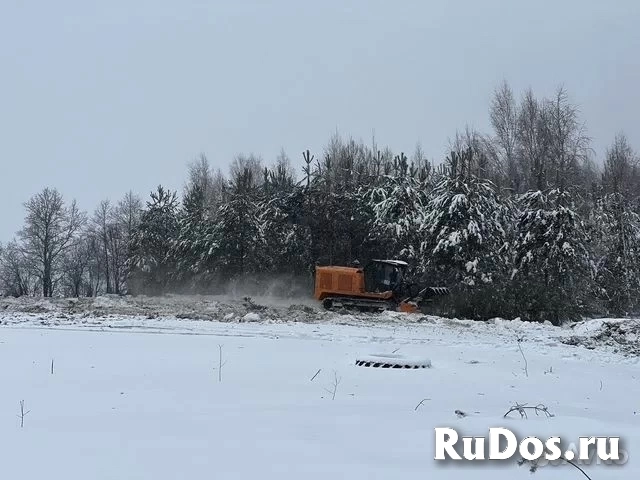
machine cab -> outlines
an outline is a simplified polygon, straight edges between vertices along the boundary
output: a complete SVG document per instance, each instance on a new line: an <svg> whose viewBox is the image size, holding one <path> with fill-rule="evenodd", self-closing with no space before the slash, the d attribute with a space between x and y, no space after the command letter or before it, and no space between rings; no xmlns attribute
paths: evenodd
<svg viewBox="0 0 640 480"><path fill-rule="evenodd" d="M407 263L399 260L382 260L374 259L364 267L364 271L365 291L372 293L380 293L390 291L394 291L402 284L405 271L408 265Z"/></svg>

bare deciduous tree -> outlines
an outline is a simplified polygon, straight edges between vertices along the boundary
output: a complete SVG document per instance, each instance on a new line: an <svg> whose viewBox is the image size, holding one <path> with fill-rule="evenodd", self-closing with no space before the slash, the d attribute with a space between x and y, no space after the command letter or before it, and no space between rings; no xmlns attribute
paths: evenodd
<svg viewBox="0 0 640 480"><path fill-rule="evenodd" d="M518 122L518 134L519 158L521 162L521 167L526 176L526 188L530 189L545 190L547 186L547 177L549 140L547 114L544 103L535 98L533 91L529 89L524 95L519 109Z"/></svg>
<svg viewBox="0 0 640 480"><path fill-rule="evenodd" d="M127 251L127 236L128 224L133 220L128 217L133 213L128 211L132 207L127 202L126 196L124 207L114 207L109 200L102 200L94 213L90 228L90 234L94 235L99 244L101 258L97 259L102 270L106 293L121 293L124 286L124 278L123 271L125 267Z"/></svg>
<svg viewBox="0 0 640 480"><path fill-rule="evenodd" d="M584 185L592 176L593 167L590 163L590 139L586 134L584 126L579 119L579 112L577 106L571 103L564 87L559 87L552 99L537 99L530 88L526 91L518 108L515 132L516 157L524 179L523 189L544 190L551 187L564 189L570 186ZM501 116L500 112L509 112L511 108L504 105L508 103L509 93L504 88L496 94L492 108L492 121L495 130L503 133L498 136L500 145L505 145L506 141L499 137L510 137L506 134L507 114Z"/></svg>
<svg viewBox="0 0 640 480"><path fill-rule="evenodd" d="M79 297L87 292L87 273L89 262L90 262L88 244L88 238L84 236L74 243L67 251L64 256L63 264L64 282L68 294L75 297Z"/></svg>
<svg viewBox="0 0 640 480"><path fill-rule="evenodd" d="M607 149L604 164L603 181L603 185L606 191L610 193L620 194L627 196L637 193L640 182L639 160L624 134L620 133L615 137L613 144Z"/></svg>
<svg viewBox="0 0 640 480"><path fill-rule="evenodd" d="M61 194L55 189L45 188L43 191L33 196L25 205L27 212L24 228L20 231L24 252L29 261L32 268L36 271L41 282L43 296L48 297L52 296L59 272L59 260L72 243L76 234L84 224L86 219L85 214L79 211L75 201L72 202L70 206L66 206Z"/></svg>
<svg viewBox="0 0 640 480"><path fill-rule="evenodd" d="M109 200L102 200L95 211L91 223L91 228L100 242L101 258L101 265L102 265L107 294L113 293L113 287L111 267L110 241L109 240L110 221L112 217L112 207Z"/></svg>
<svg viewBox="0 0 640 480"><path fill-rule="evenodd" d="M117 218L113 210L107 229L107 235L106 235L108 246L110 265L110 270L112 277L113 292L116 294L122 293L124 283L123 270L125 269L127 250L127 246L124 234L124 226L117 222Z"/></svg>
<svg viewBox="0 0 640 480"><path fill-rule="evenodd" d="M37 279L30 268L22 250L15 240L8 243L0 252L0 293L17 297L35 294L37 286Z"/></svg>
<svg viewBox="0 0 640 480"><path fill-rule="evenodd" d="M291 165L291 161L283 147L281 149L274 163L273 170L280 173L284 177L291 177L295 182L296 175L294 170Z"/></svg>
<svg viewBox="0 0 640 480"><path fill-rule="evenodd" d="M457 131L453 140L449 142L451 151L460 154L467 151L471 156L472 162L468 164L459 164L460 169L459 173L464 176L473 175L479 178L495 180L498 175L498 167L495 163L495 156L490 139L473 128L466 126L463 131Z"/></svg>
<svg viewBox="0 0 640 480"><path fill-rule="evenodd" d="M197 159L188 164L188 179L184 189L185 193L198 188L202 193L202 199L204 211L210 214L214 212L217 205L218 187L216 183L217 179L212 170L209 161L203 152Z"/></svg>
<svg viewBox="0 0 640 480"><path fill-rule="evenodd" d="M87 255L88 259L87 270L87 276L85 294L88 297L93 297L99 295L102 281L102 275L101 273L103 269L101 262L102 258L99 239L94 234L90 234L86 236Z"/></svg>
<svg viewBox="0 0 640 480"><path fill-rule="evenodd" d="M499 156L506 176L508 180L509 188L515 193L520 193L522 186L522 177L517 160L518 134L518 110L513 93L509 85L505 81L495 90L490 109L490 120L495 133L495 143L499 148L500 153Z"/></svg>
<svg viewBox="0 0 640 480"><path fill-rule="evenodd" d="M420 143L416 143L415 149L411 159L416 165L422 165L426 163L427 163L427 159L423 149Z"/></svg>
<svg viewBox="0 0 640 480"><path fill-rule="evenodd" d="M116 214L119 222L124 225L126 238L130 239L135 229L139 223L143 205L141 198L130 190L118 204L117 210Z"/></svg>
<svg viewBox="0 0 640 480"><path fill-rule="evenodd" d="M263 171L263 162L261 157L254 154L247 155L243 154L239 154L234 159L230 167L230 173L231 181L237 183L238 178L251 178L253 184L251 187L258 187L263 177L262 173ZM251 172L248 175L247 172Z"/></svg>
<svg viewBox="0 0 640 480"><path fill-rule="evenodd" d="M587 160L590 140L585 133L585 129L579 120L577 107L569 102L568 94L564 87L559 87L553 99L545 103L546 120L548 121L548 129L550 148L550 167L554 170L553 181L556 186L563 189L575 178L581 165Z"/></svg>

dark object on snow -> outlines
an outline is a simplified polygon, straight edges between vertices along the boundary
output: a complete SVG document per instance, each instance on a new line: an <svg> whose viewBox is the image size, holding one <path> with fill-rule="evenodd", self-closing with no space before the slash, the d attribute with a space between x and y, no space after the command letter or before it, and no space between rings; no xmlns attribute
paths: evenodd
<svg viewBox="0 0 640 480"><path fill-rule="evenodd" d="M249 296L243 298L244 302L244 306L249 310L254 311L262 311L267 309L267 307L265 306L256 304Z"/></svg>
<svg viewBox="0 0 640 480"><path fill-rule="evenodd" d="M410 358L394 354L376 354L357 358L355 362L357 366L388 369L412 369L431 368L431 360L424 358Z"/></svg>

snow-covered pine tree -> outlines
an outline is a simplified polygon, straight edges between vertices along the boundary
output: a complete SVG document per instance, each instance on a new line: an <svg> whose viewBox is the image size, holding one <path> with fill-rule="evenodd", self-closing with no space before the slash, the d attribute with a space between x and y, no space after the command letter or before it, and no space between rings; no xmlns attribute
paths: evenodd
<svg viewBox="0 0 640 480"><path fill-rule="evenodd" d="M515 295L515 307L521 317L534 321L543 321L548 320L555 324L568 320L577 319L588 310L592 292L591 288L593 272L585 226L575 210L574 200L569 191L554 189L548 192L530 191L520 196L519 201L520 210L516 230L517 235L514 241L514 259L515 267L512 273Z"/></svg>
<svg viewBox="0 0 640 480"><path fill-rule="evenodd" d="M590 212L591 226L594 232L594 261L596 266L598 286L608 312L617 315L624 315L637 312L640 306L640 258L640 219L637 212L637 202L640 189L640 160L624 134L618 134L606 152L601 190Z"/></svg>
<svg viewBox="0 0 640 480"><path fill-rule="evenodd" d="M372 251L367 241L370 214L359 194L359 188L368 178L366 160L361 148L353 146L343 148L337 144L329 147L323 160L312 169L311 161L304 171L306 175L304 186L296 188L289 200L289 209L292 220L303 228L308 241L309 258L313 263L343 265L347 264L354 260L365 262ZM313 158L305 152L305 161ZM314 265L309 265L310 271Z"/></svg>
<svg viewBox="0 0 640 480"><path fill-rule="evenodd" d="M479 161L475 152L468 149L461 152L453 152L447 161L448 171L437 183L431 193L428 203L422 211L418 233L421 237L419 256L423 271L431 284L436 283L451 288L453 295L452 302L457 314L473 318L485 318L499 314L504 311L504 283L508 262L508 242L504 226L509 223L511 213L507 203L500 198L493 183L474 175L474 163Z"/></svg>
<svg viewBox="0 0 640 480"><path fill-rule="evenodd" d="M362 189L361 195L368 208L372 213L372 220L369 228L368 239L372 244L376 245L383 256L391 258L400 258L413 263L416 259L416 255L419 250L420 242L418 231L428 199L427 191L431 188L426 179L420 180L411 175L394 176L390 175L383 175L374 186Z"/></svg>
<svg viewBox="0 0 640 480"><path fill-rule="evenodd" d="M302 214L297 216L297 221L307 232L312 241L308 246L312 261L324 264L344 265L356 259L364 262L364 255L368 249L366 244L367 222L365 218L366 210L361 208L357 193L343 190L339 191L334 190L320 180L313 182L309 188L304 187L304 192L296 199L299 206L302 210Z"/></svg>
<svg viewBox="0 0 640 480"><path fill-rule="evenodd" d="M271 274L302 275L310 264L308 231L301 225L296 224L295 220L299 211L293 213L292 202L296 188L293 176L284 163L280 162L272 169L265 169L264 179L261 198L258 204L259 219L264 237L264 263L261 268L263 272Z"/></svg>
<svg viewBox="0 0 640 480"><path fill-rule="evenodd" d="M242 276L248 273L259 272L264 261L264 237L258 209L258 183L253 168L246 167L238 171L227 187L227 193L225 199L218 209L214 228L206 238L207 252L208 258L215 254L216 260L216 267L219 274L227 280Z"/></svg>
<svg viewBox="0 0 640 480"><path fill-rule="evenodd" d="M637 312L640 305L640 216L631 208L628 200L622 195L618 193L608 193L598 200L591 216L594 235L594 263L596 270L596 278L598 289L609 313L616 315L626 315Z"/></svg>
<svg viewBox="0 0 640 480"><path fill-rule="evenodd" d="M139 223L131 240L129 261L131 279L129 286L135 291L156 294L164 292L174 271L174 260L171 254L173 245L178 232L178 202L176 192L169 191L160 185L157 190L151 193L151 200L147 202L146 209L142 212Z"/></svg>
<svg viewBox="0 0 640 480"><path fill-rule="evenodd" d="M192 183L185 191L181 208L178 214L178 228L179 232L173 245L172 256L176 259L175 286L192 291L206 291L210 280L211 273L215 268L208 251L214 252L208 240L213 224L205 189L199 183Z"/></svg>

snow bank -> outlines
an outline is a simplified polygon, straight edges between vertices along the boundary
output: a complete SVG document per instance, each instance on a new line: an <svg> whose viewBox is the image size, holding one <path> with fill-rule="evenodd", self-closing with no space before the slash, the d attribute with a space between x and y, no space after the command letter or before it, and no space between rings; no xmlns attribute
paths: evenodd
<svg viewBox="0 0 640 480"><path fill-rule="evenodd" d="M640 319L600 319L596 320L585 321L570 327L571 335L563 339L563 343L570 345L581 346L590 349L601 348L605 346L610 348L615 352L620 352L638 357L640 356Z"/></svg>
<svg viewBox="0 0 640 480"><path fill-rule="evenodd" d="M0 324L92 328L130 328L162 331L168 327L191 331L202 331L210 328L202 322L285 324L294 323L355 326L363 328L384 326L393 330L411 328L418 337L426 335L437 336L454 332L482 343L493 343L497 340L514 349L519 338L526 343L565 344L588 349L602 349L630 356L640 356L640 321L636 319L605 319L589 320L557 328L549 323L534 323L497 318L484 322L387 311L377 314L327 312L317 303L299 300L292 303L280 301L271 303L266 299L254 299L198 295L169 295L158 297L108 295L95 298L68 299L0 298ZM171 322L177 319L183 322Z"/></svg>
<svg viewBox="0 0 640 480"><path fill-rule="evenodd" d="M250 312L248 313L242 317L242 321L247 322L259 322L261 318L260 319L260 315L254 312Z"/></svg>

